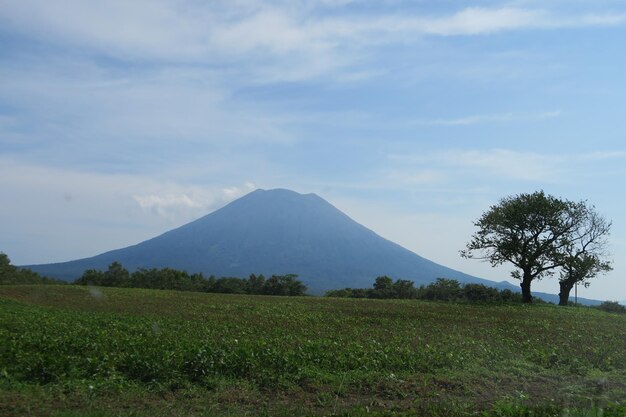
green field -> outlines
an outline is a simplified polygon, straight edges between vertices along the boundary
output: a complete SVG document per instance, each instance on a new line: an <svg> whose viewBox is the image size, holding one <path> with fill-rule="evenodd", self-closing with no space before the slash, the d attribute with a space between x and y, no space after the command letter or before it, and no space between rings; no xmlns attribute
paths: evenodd
<svg viewBox="0 0 626 417"><path fill-rule="evenodd" d="M626 315L612 314L588 308L567 308L548 305L478 305L413 301L250 296L127 289L62 286L0 286L0 414L10 416L160 416L327 415L554 416L614 416L626 414Z"/></svg>

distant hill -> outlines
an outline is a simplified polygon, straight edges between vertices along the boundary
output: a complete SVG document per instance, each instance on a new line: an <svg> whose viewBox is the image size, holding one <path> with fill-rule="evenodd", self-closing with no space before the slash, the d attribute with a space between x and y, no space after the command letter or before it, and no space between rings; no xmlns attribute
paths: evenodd
<svg viewBox="0 0 626 417"><path fill-rule="evenodd" d="M208 275L246 277L252 273L269 275L295 273L306 283L312 293L321 293L326 290L347 287L370 287L378 275L414 280L417 285L430 283L440 277L459 280L464 283L480 283L500 288L519 289L507 282L495 282L475 277L432 262L378 235L355 221L315 194L301 194L285 189L269 190L257 190L204 217L136 245L108 252L92 257L61 263L26 266L37 272L51 277L72 280L80 276L87 268L105 269L114 261L120 262L131 271L141 268L157 268L170 267Z"/></svg>

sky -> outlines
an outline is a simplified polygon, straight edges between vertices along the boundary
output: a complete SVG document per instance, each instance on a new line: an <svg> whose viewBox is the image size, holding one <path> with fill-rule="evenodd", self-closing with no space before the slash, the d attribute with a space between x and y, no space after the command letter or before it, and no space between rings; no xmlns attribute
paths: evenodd
<svg viewBox="0 0 626 417"><path fill-rule="evenodd" d="M614 270L578 290L581 297L626 301L626 52L626 2L615 0L492 1L366 0L133 0L0 0L0 249L17 265L73 260L138 243L211 212L255 189L287 188L303 193L316 193L360 223L430 260L483 278L512 281L510 264L494 269L487 263L458 256L475 231L474 221L503 197L542 190L549 194L574 201L585 201L613 223L608 247ZM559 292L556 278L533 282L533 290Z"/></svg>

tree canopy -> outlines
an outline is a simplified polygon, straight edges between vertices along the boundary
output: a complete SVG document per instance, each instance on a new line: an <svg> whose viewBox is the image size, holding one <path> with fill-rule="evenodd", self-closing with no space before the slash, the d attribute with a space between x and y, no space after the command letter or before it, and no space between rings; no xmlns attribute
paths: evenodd
<svg viewBox="0 0 626 417"><path fill-rule="evenodd" d="M495 266L507 263L513 264L516 268L512 273L513 277L520 280L523 301L528 303L532 301L531 288L532 281L554 274L557 269L576 271L576 278L569 278L575 276L567 273L564 278L568 283L572 279L576 282L589 278L603 268L601 251L603 238L608 232L610 225L596 213L594 207L588 207L585 202L574 202L547 195L541 190L530 194L521 194L504 198L497 204L490 207L474 224L480 230L476 231L460 256L485 260Z"/></svg>
<svg viewBox="0 0 626 417"><path fill-rule="evenodd" d="M610 232L611 223L598 214L593 207L586 207L584 219L573 233L574 237L569 245L565 247L565 255L559 281L560 288L559 295L559 305L567 305L570 293L574 285L581 284L585 286L589 286L589 280L599 274L612 270L611 262L607 259L608 255L606 249L608 236Z"/></svg>
<svg viewBox="0 0 626 417"><path fill-rule="evenodd" d="M217 278L213 276L206 278L200 273L190 274L183 270L177 270L170 268L157 269L153 268L149 269L141 268L131 274L118 262L113 262L105 272L93 269L86 270L74 283L80 285L161 289L185 291L195 291L215 293L276 295L297 296L306 295L307 287L302 281L298 280L296 274L280 275L273 275L267 279L262 275L253 274L247 279L232 277L225 277Z"/></svg>
<svg viewBox="0 0 626 417"><path fill-rule="evenodd" d="M19 268L13 265L12 264L10 258L4 253L0 251L0 285L7 284L11 285L18 284L64 284L64 282L59 280L43 277L29 269Z"/></svg>

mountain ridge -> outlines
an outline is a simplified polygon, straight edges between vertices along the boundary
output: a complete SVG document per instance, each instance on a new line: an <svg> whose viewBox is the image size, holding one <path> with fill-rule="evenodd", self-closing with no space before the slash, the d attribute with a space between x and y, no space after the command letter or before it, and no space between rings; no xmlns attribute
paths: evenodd
<svg viewBox="0 0 626 417"><path fill-rule="evenodd" d="M463 283L478 283L502 289L519 289L506 281L497 282L475 277L433 262L381 236L355 221L322 198L313 193L301 194L285 189L262 190L258 189L200 218L135 245L110 251L91 257L60 263L25 266L36 272L55 278L70 280L77 278L88 268L105 270L111 262L117 261L131 271L141 268L172 268L185 270L191 273L201 272L207 275L247 277L251 274L298 274L313 293L322 293L327 290L348 287L370 287L376 277L381 275L412 280L418 285L430 283L439 277L458 280Z"/></svg>

